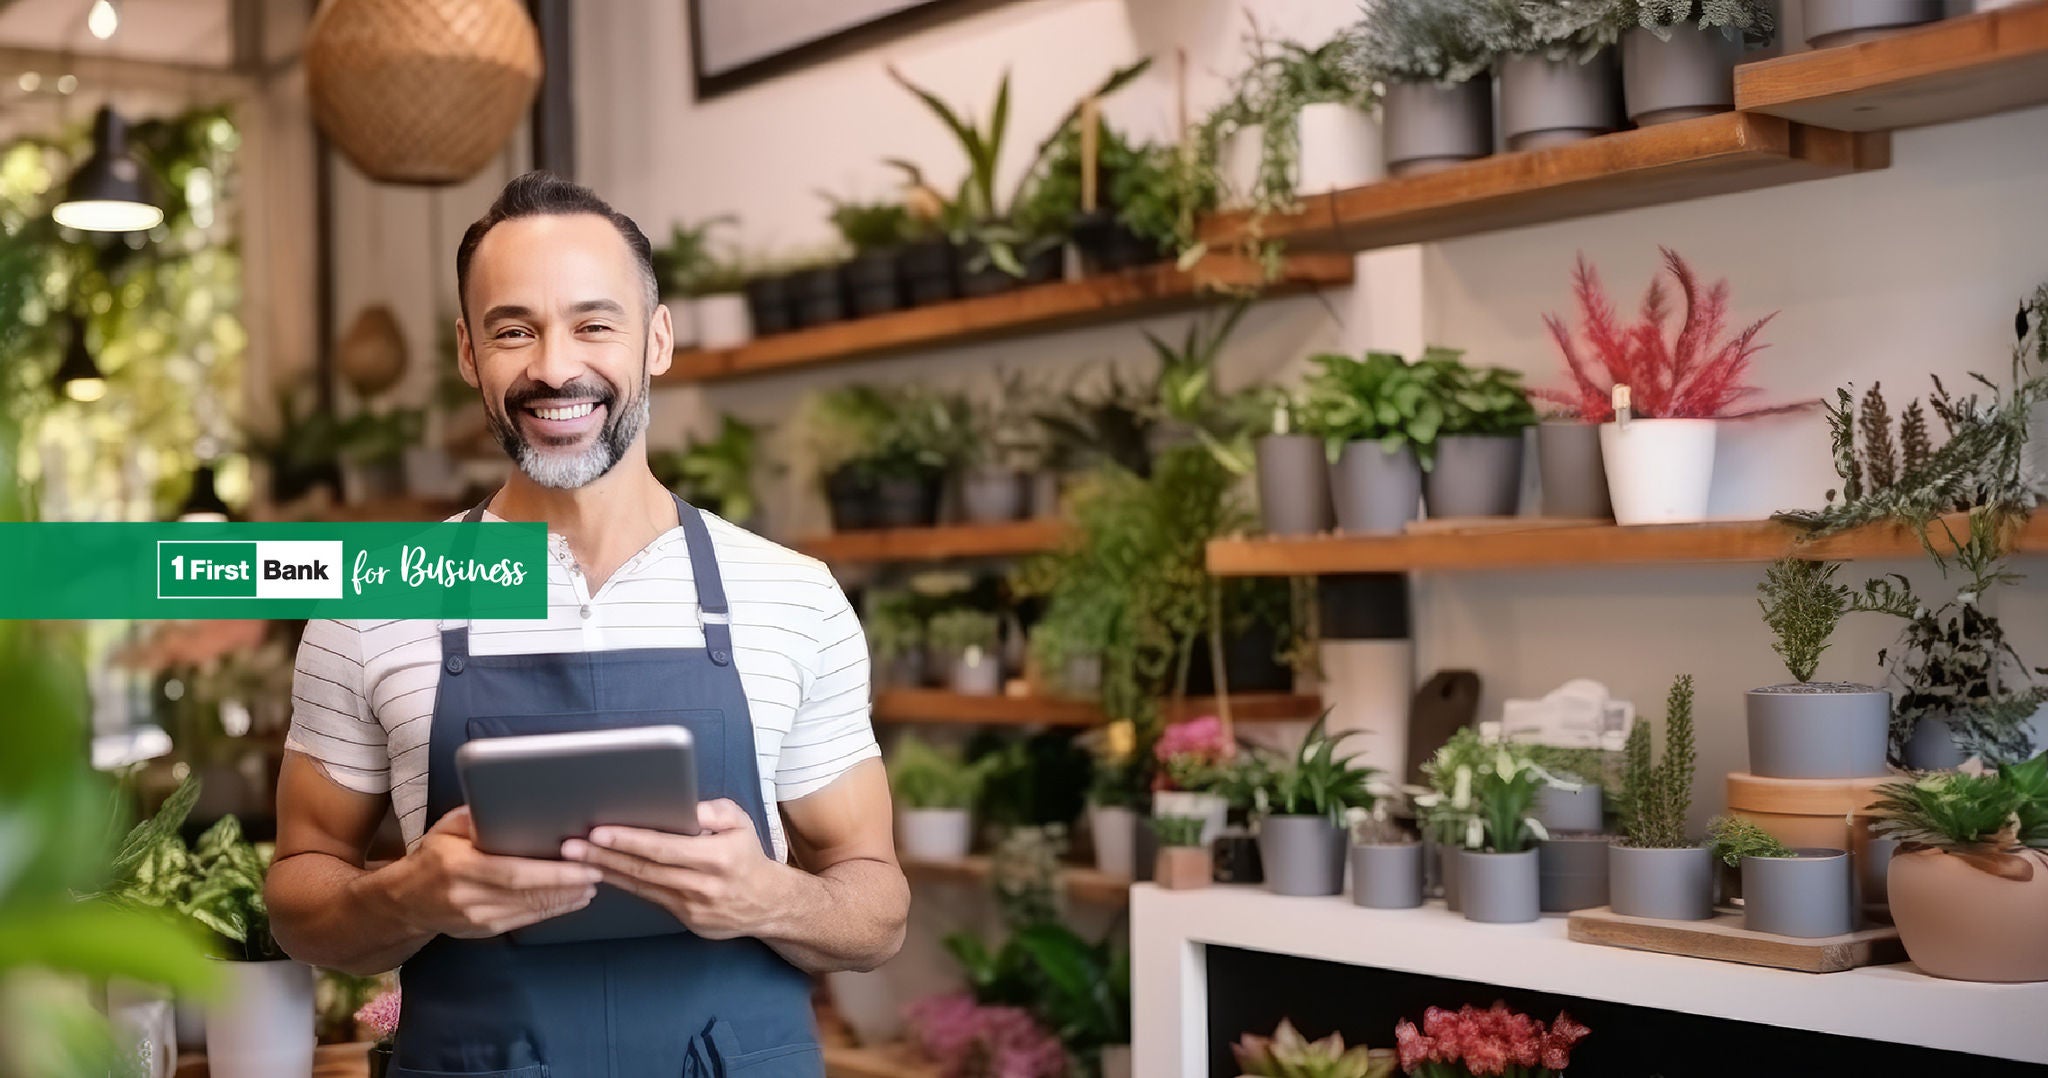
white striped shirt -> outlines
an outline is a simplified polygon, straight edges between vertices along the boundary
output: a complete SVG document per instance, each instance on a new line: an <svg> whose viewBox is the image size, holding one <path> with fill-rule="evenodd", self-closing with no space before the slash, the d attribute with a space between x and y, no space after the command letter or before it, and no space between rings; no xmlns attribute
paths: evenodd
<svg viewBox="0 0 2048 1078"><path fill-rule="evenodd" d="M705 518L730 604L734 660L751 712L763 799L777 857L786 857L787 845L776 806L820 790L859 762L880 755L870 720L869 656L861 627L843 591L824 565L707 513ZM312 621L308 625L296 658L293 719L286 746L320 761L329 776L349 789L371 794L389 793L408 849L422 838L427 796L428 741L440 672L439 622L422 619L387 621ZM679 526L664 533L627 561L591 596L563 536L549 535L548 620L479 620L470 625L470 651L478 655L580 652L656 647L701 648L705 643L684 532Z"/></svg>

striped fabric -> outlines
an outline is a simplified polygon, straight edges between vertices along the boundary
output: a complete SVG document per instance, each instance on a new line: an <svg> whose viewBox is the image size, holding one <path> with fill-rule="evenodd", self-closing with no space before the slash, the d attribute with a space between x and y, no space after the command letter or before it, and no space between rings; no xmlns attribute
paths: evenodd
<svg viewBox="0 0 2048 1078"><path fill-rule="evenodd" d="M822 563L705 514L730 602L735 661L751 710L764 797L777 856L787 856L787 845L776 805L818 791L861 761L880 755L870 720L869 655L859 621L840 587ZM439 624L430 620L368 621L309 622L296 659L293 719L286 746L320 761L329 777L353 791L390 795L409 849L421 839L427 794L427 743L439 680ZM692 572L682 529L676 527L628 560L591 597L563 536L550 535L547 621L477 621L471 626L470 652L480 655L589 651L655 647L704 647Z"/></svg>

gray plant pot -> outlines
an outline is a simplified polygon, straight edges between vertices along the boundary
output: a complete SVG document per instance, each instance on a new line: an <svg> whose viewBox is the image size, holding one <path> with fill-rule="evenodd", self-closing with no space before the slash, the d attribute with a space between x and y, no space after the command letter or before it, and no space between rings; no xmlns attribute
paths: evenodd
<svg viewBox="0 0 2048 1078"><path fill-rule="evenodd" d="M927 672L925 649L918 648L896 656L884 665L880 688L916 689L924 686Z"/></svg>
<svg viewBox="0 0 2048 1078"><path fill-rule="evenodd" d="M1497 853L1466 851L1460 855L1462 911L1467 920L1485 923L1523 923L1536 920L1540 915L1540 893L1538 851L1532 849L1513 853Z"/></svg>
<svg viewBox="0 0 2048 1078"><path fill-rule="evenodd" d="M1648 29L1633 28L1622 37L1622 63L1626 114L1640 127L1726 112L1734 108L1733 69L1740 62L1745 47L1739 37L1731 40L1717 29L1703 30L1691 22L1669 28L1670 40L1664 40Z"/></svg>
<svg viewBox="0 0 2048 1078"><path fill-rule="evenodd" d="M1600 444L1599 425L1570 421L1546 421L1537 427L1538 464L1542 491L1542 516L1556 518L1605 520L1613 516Z"/></svg>
<svg viewBox="0 0 2048 1078"><path fill-rule="evenodd" d="M1437 441L1434 467L1425 478L1425 502L1430 516L1435 519L1513 516L1518 509L1524 440L1519 433L1505 436L1460 435L1444 436Z"/></svg>
<svg viewBox="0 0 2048 1078"><path fill-rule="evenodd" d="M1847 683L1788 683L1749 691L1745 696L1749 770L1759 777L1813 779L1880 777L1889 773L1886 761L1891 711L1891 693L1871 686Z"/></svg>
<svg viewBox="0 0 2048 1078"><path fill-rule="evenodd" d="M1597 784L1583 784L1572 790L1546 785L1538 790L1533 815L1551 835L1598 832L1604 829L1604 800L1602 787Z"/></svg>
<svg viewBox="0 0 2048 1078"><path fill-rule="evenodd" d="M1938 719L1923 718L1916 722L1913 732L1903 745L1902 762L1907 769L1918 771L1935 771L1955 769L1965 762L1966 756L1948 724Z"/></svg>
<svg viewBox="0 0 2048 1078"><path fill-rule="evenodd" d="M1577 141L1616 130L1622 124L1620 90L1614 49L1603 48L1584 64L1573 59L1553 60L1538 52L1504 56L1500 63L1500 124L1508 150L1533 150Z"/></svg>
<svg viewBox="0 0 2048 1078"><path fill-rule="evenodd" d="M979 661L973 661L964 653L953 656L950 667L949 686L957 694L973 696L1000 696L1002 685L1002 667L994 651L982 650L974 657Z"/></svg>
<svg viewBox="0 0 2048 1078"><path fill-rule="evenodd" d="M1323 815L1271 815L1260 823L1259 846L1267 889L1277 894L1297 896L1325 896L1341 892L1347 842L1342 830Z"/></svg>
<svg viewBox="0 0 2048 1078"><path fill-rule="evenodd" d="M1360 907L1389 909L1415 908L1423 902L1423 845L1419 842L1410 843L1354 845L1350 851L1353 902Z"/></svg>
<svg viewBox="0 0 2048 1078"><path fill-rule="evenodd" d="M1941 19L1944 14L1944 0L1801 0L1802 25L1806 43L1816 49L1845 45L1888 35L1912 26Z"/></svg>
<svg viewBox="0 0 2048 1078"><path fill-rule="evenodd" d="M961 503L964 516L971 523L990 524L1014 521L1023 517L1028 501L1027 478L1023 472L1009 470L988 470L968 473L961 480Z"/></svg>
<svg viewBox="0 0 2048 1078"><path fill-rule="evenodd" d="M1464 850L1458 847L1440 847L1438 869L1446 908L1451 912L1462 912L1461 867Z"/></svg>
<svg viewBox="0 0 2048 1078"><path fill-rule="evenodd" d="M1406 447L1389 454L1375 442L1354 442L1346 445L1330 472L1332 500L1339 529L1350 534L1395 534L1418 516L1422 482L1420 469L1412 450Z"/></svg>
<svg viewBox="0 0 2048 1078"><path fill-rule="evenodd" d="M1744 903L1744 927L1750 930L1800 938L1821 938L1846 934L1854 929L1851 859L1845 851L1832 849L1797 848L1794 857L1778 858L1743 857L1741 868Z"/></svg>
<svg viewBox="0 0 2048 1078"><path fill-rule="evenodd" d="M1424 174L1489 155L1493 150L1491 80L1482 74L1465 82L1448 86L1437 83L1388 83L1382 101L1382 131L1387 173L1396 177Z"/></svg>
<svg viewBox="0 0 2048 1078"><path fill-rule="evenodd" d="M1538 847L1539 884L1539 904L1542 912L1565 912L1609 905L1609 846L1613 839L1605 834L1567 835L1555 834Z"/></svg>
<svg viewBox="0 0 2048 1078"><path fill-rule="evenodd" d="M1265 532L1274 536L1312 535L1330 531L1334 524L1328 459L1323 441L1315 436L1291 434L1260 437L1255 444L1258 498Z"/></svg>
<svg viewBox="0 0 2048 1078"><path fill-rule="evenodd" d="M1638 849L1615 844L1609 846L1609 889L1611 909L1620 915L1670 920L1704 920L1713 916L1714 855L1706 846L1671 849Z"/></svg>

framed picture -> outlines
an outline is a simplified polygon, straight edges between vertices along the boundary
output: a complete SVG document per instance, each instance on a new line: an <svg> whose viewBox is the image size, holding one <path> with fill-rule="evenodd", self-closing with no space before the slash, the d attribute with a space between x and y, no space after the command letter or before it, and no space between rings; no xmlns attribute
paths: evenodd
<svg viewBox="0 0 2048 1078"><path fill-rule="evenodd" d="M873 44L890 36L977 8L985 8L1003 0L686 0L696 97L702 100L819 60Z"/></svg>

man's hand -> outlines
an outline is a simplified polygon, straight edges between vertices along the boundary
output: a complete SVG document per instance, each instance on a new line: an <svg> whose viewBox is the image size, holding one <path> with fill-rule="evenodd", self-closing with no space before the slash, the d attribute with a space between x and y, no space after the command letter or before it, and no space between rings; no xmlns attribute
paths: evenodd
<svg viewBox="0 0 2048 1078"><path fill-rule="evenodd" d="M588 841L570 840L563 845L564 858L601 869L604 881L662 906L696 934L713 940L758 935L771 920L787 912L775 886L790 869L769 859L763 852L751 818L733 800L721 799L699 804L699 835L680 835L611 825L594 829Z"/></svg>
<svg viewBox="0 0 2048 1078"><path fill-rule="evenodd" d="M600 873L586 865L490 855L477 851L469 808L464 805L444 815L410 854L390 868L395 874L385 890L402 916L425 932L467 939L497 936L586 906L593 898Z"/></svg>

